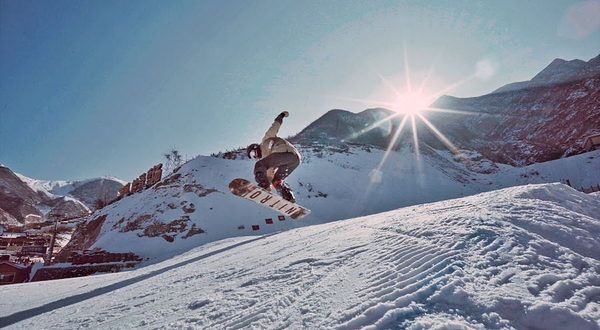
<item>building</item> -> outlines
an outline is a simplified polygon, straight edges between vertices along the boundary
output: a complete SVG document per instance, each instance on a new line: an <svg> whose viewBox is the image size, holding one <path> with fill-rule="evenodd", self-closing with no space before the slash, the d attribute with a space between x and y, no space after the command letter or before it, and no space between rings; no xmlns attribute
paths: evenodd
<svg viewBox="0 0 600 330"><path fill-rule="evenodd" d="M586 137L584 141L584 147L586 151L600 150L600 134L596 134L598 135L594 135Z"/></svg>
<svg viewBox="0 0 600 330"><path fill-rule="evenodd" d="M48 246L48 238L42 235L28 235L25 233L9 233L5 232L0 235L0 251L7 254L20 258L22 260L29 260L33 258L45 256Z"/></svg>
<svg viewBox="0 0 600 330"><path fill-rule="evenodd" d="M13 263L6 261L0 261L0 285L19 283L22 283L28 281L31 270L31 265L29 267Z"/></svg>

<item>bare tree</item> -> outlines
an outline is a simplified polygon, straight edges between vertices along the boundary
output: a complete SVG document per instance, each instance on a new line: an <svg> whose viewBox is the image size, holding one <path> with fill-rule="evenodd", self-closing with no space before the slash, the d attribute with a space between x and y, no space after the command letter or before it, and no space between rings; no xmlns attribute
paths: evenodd
<svg viewBox="0 0 600 330"><path fill-rule="evenodd" d="M101 190L99 191L97 199L95 200L93 204L95 209L97 210L101 209L110 204L108 189L106 186L102 186Z"/></svg>
<svg viewBox="0 0 600 330"><path fill-rule="evenodd" d="M165 159L165 171L166 173L170 173L172 172L182 165L183 157L179 150L174 147L167 151L169 152L163 154L163 155Z"/></svg>

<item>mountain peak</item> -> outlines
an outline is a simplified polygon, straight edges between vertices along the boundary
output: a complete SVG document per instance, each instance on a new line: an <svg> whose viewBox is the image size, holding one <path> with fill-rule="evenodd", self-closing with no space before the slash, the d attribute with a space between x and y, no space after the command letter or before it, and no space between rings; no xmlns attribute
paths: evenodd
<svg viewBox="0 0 600 330"><path fill-rule="evenodd" d="M372 108L366 109L359 113L357 114L360 115L378 115L382 114L389 115L393 114L393 111L385 108L378 107L376 108Z"/></svg>
<svg viewBox="0 0 600 330"><path fill-rule="evenodd" d="M505 85L494 91L491 94L531 88L542 86L551 85L569 82L595 76L600 75L600 54L587 62L577 59L568 61L563 59L557 58L555 59L547 66L530 80L528 81L512 83Z"/></svg>
<svg viewBox="0 0 600 330"><path fill-rule="evenodd" d="M382 108L370 108L358 113L354 113L346 110L338 109L330 110L309 125L295 136L291 138L292 142L304 144L308 145L313 143L326 144L337 144L345 142L351 142L384 147L389 143L387 134L381 126L369 131L361 132L367 127L390 116L393 112L390 110Z"/></svg>
<svg viewBox="0 0 600 330"><path fill-rule="evenodd" d="M593 58L588 61L588 64L591 64L595 66L599 66L600 64L600 53L599 55Z"/></svg>
<svg viewBox="0 0 600 330"><path fill-rule="evenodd" d="M551 84L575 80L584 76L581 71L587 66L587 62L577 59L568 61L558 58L554 60L545 68L539 73L531 79L531 82L538 82L542 84Z"/></svg>

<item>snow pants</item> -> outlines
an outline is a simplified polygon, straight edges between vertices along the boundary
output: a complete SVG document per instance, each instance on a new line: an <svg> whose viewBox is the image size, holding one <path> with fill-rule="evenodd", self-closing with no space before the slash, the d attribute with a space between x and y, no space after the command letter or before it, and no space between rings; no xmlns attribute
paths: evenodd
<svg viewBox="0 0 600 330"><path fill-rule="evenodd" d="M298 167L300 162L298 156L291 152L285 152L283 153L273 153L266 157L260 160L255 164L254 171L255 178L258 185L264 188L268 188L271 184L267 176L267 169L275 169L273 181L283 181Z"/></svg>

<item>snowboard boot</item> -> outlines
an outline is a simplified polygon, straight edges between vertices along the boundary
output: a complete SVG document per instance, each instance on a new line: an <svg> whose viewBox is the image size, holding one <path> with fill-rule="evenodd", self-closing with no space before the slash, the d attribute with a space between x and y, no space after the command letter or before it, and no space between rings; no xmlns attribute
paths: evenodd
<svg viewBox="0 0 600 330"><path fill-rule="evenodd" d="M258 186L268 191L270 191L271 190L268 178L267 177L266 173L262 172L258 172L256 173L255 174L255 178Z"/></svg>
<svg viewBox="0 0 600 330"><path fill-rule="evenodd" d="M290 188L289 188L285 182L278 180L273 180L273 185L282 198L293 203L297 202L296 201L293 193Z"/></svg>

